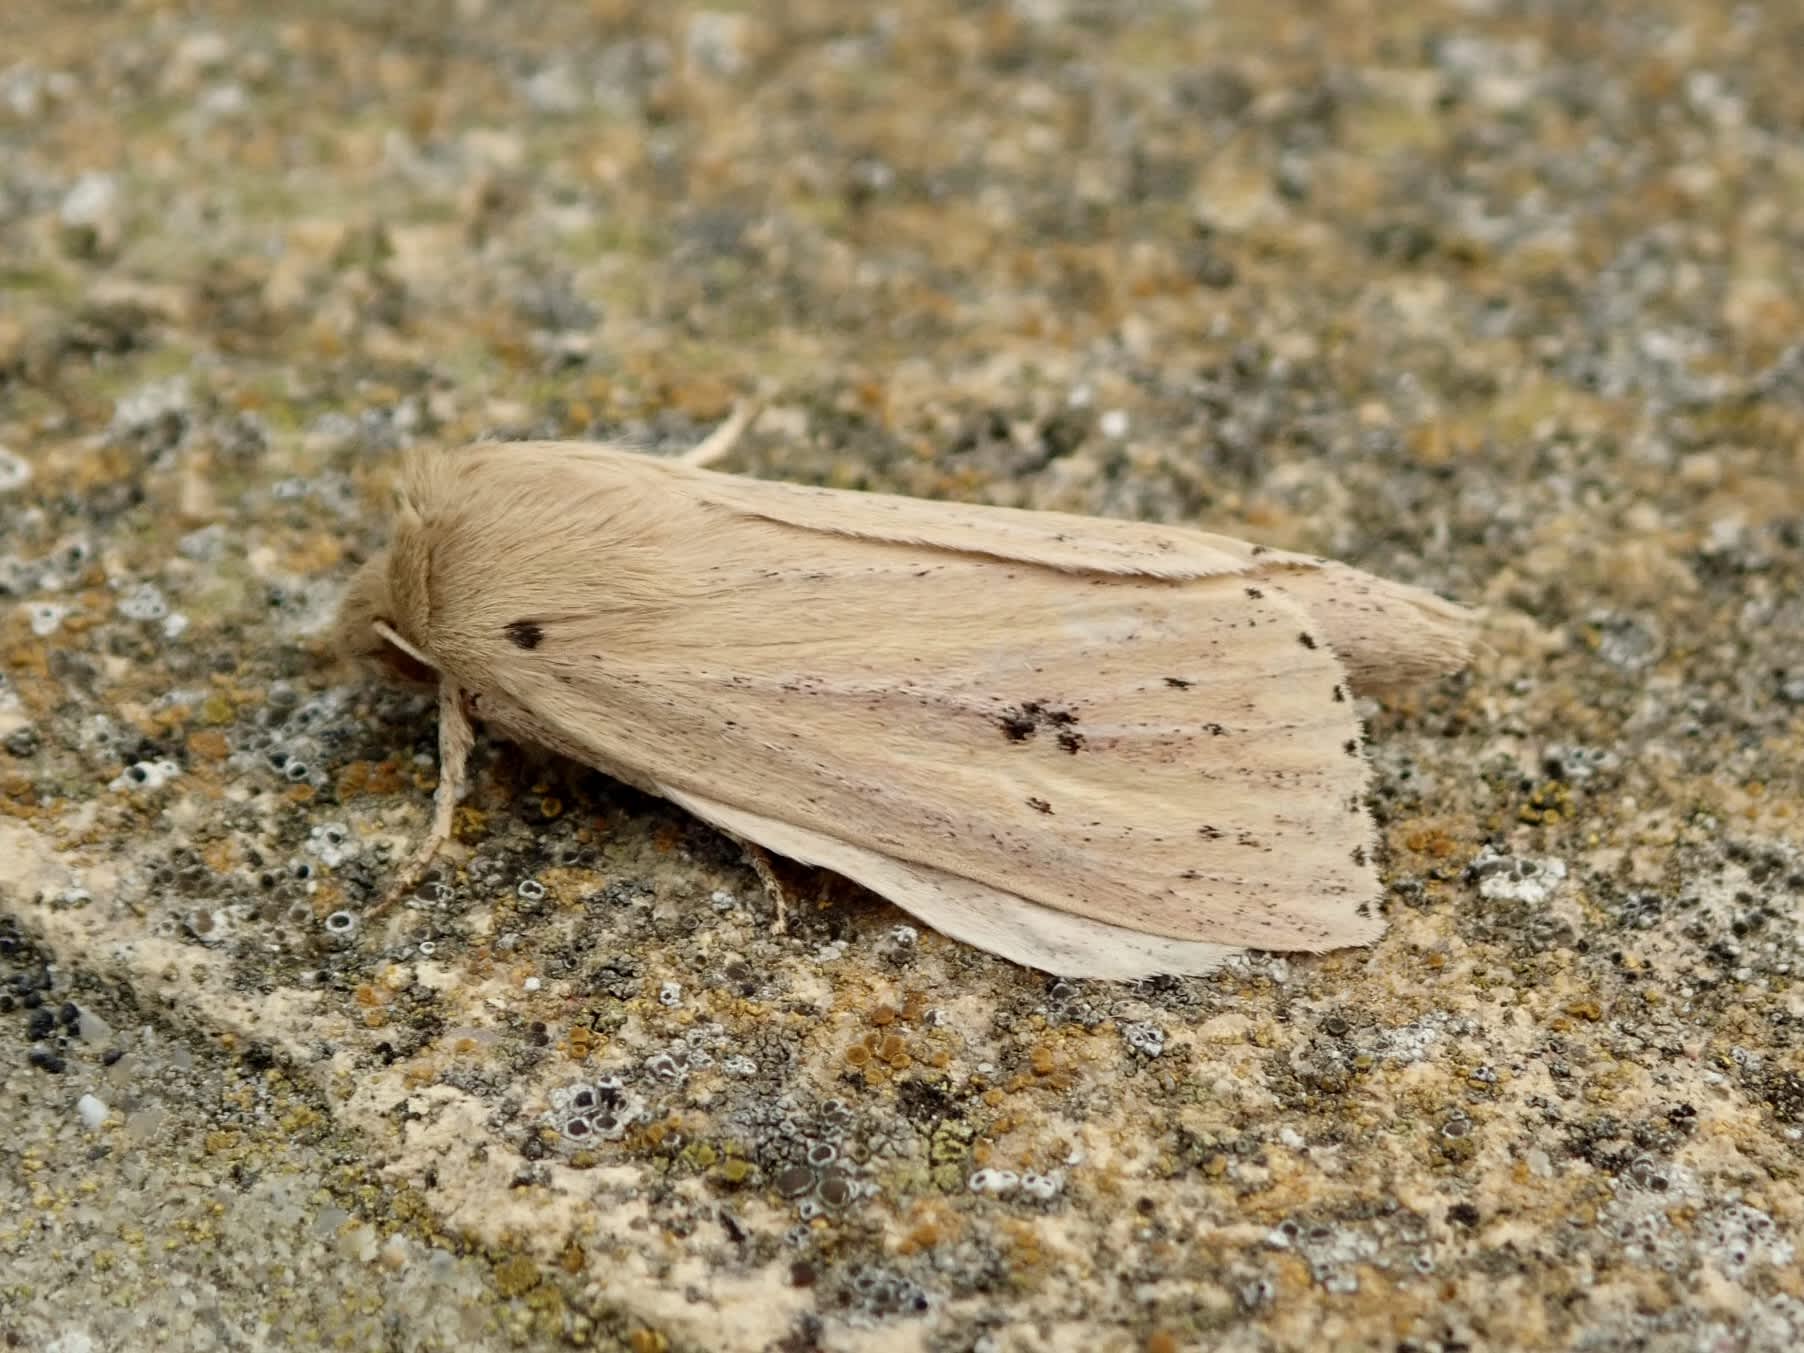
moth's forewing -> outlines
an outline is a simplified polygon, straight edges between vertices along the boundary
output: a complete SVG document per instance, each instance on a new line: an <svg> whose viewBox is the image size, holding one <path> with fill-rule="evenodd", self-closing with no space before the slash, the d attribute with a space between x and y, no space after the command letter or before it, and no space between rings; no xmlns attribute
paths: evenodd
<svg viewBox="0 0 1804 1353"><path fill-rule="evenodd" d="M1318 949L1368 941L1380 930L1358 719L1330 630L1285 585L1320 563L1182 530L747 482L587 445L535 443L475 447L422 465L410 476L400 549L430 560L425 644L465 688L496 695L484 718L618 774L904 866L870 884L930 920L918 875L967 881L973 899L1001 894L1027 903L1026 920L1047 910L1192 944ZM783 852L775 828L740 834Z"/></svg>

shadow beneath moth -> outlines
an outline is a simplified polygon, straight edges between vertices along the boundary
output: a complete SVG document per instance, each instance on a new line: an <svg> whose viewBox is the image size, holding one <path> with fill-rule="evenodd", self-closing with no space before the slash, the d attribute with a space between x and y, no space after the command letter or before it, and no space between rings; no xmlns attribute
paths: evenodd
<svg viewBox="0 0 1804 1353"><path fill-rule="evenodd" d="M338 650L439 690L440 774L432 825L390 898L413 886L450 835L477 718L510 739L547 748L671 801L750 846L844 874L949 936L1049 973L1118 979L1207 972L1240 948L1317 951L1373 942L1384 929L1356 696L1439 677L1465 665L1473 616L1428 592L1335 563L1190 529L756 481L709 470L755 415L747 407L687 456L664 460L591 443L497 443L413 454L405 464L391 545L357 573L336 623Z"/></svg>

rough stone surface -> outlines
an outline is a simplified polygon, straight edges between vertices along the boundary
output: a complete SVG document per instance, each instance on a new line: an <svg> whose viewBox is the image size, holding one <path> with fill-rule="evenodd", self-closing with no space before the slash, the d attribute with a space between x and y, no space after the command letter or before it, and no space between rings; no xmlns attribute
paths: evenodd
<svg viewBox="0 0 1804 1353"><path fill-rule="evenodd" d="M116 4L8 0L0 14L0 1336L21 1347L753 1350L1792 1349L1804 1346L1804 991L1797 972L1804 865L1804 174L1804 8L1659 0L1270 0L792 3ZM1486 607L1485 647L1469 674L1370 712L1391 929L1375 948L1309 960L1253 955L1213 978L1122 987L1054 981L954 946L834 879L786 870L801 911L787 939L730 842L591 773L485 741L455 858L404 912L362 919L426 819L435 748L427 704L327 663L320 635L353 565L377 544L399 449L484 436L618 437L655 452L693 442L748 389L781 391L733 467L753 475L1192 523L1334 555Z"/></svg>

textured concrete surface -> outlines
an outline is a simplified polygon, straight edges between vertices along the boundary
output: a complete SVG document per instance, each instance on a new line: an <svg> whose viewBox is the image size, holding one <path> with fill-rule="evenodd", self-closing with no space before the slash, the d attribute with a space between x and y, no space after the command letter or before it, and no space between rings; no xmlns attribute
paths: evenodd
<svg viewBox="0 0 1804 1353"><path fill-rule="evenodd" d="M681 4L7 4L0 11L0 1338L55 1350L597 1347L648 1350L1791 1349L1804 1345L1804 993L1797 975L1804 854L1804 13L1793 4L1497 0ZM616 436L653 450L686 445L761 383L782 394L732 467L749 474L1196 524L1333 555L1485 607L1485 647L1470 673L1370 713L1391 929L1375 948L1308 960L1254 954L1212 978L1123 987L1055 981L956 947L841 882L790 869L803 911L787 939L732 845L671 809L568 765L485 740L452 867L394 918L360 920L425 822L435 770L430 709L328 662L320 640L345 577L379 539L399 448L483 436Z"/></svg>

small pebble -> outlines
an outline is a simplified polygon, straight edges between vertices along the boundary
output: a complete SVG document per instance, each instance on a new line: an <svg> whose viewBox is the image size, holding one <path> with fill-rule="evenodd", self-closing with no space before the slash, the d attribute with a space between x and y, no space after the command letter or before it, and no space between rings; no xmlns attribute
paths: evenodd
<svg viewBox="0 0 1804 1353"><path fill-rule="evenodd" d="M108 1116L109 1109L105 1102L92 1094L83 1094L76 1103L76 1111L84 1126L91 1131L98 1130L105 1122Z"/></svg>

